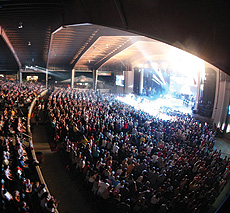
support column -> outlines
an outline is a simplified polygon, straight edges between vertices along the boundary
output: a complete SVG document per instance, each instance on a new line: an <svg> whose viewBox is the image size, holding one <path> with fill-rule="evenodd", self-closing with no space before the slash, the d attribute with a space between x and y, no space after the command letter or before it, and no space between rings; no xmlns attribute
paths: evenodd
<svg viewBox="0 0 230 213"><path fill-rule="evenodd" d="M98 71L97 70L93 70L93 90L97 91L95 90L97 90L97 85Z"/></svg>
<svg viewBox="0 0 230 213"><path fill-rule="evenodd" d="M22 73L23 72L19 71L19 82L21 85L22 81Z"/></svg>
<svg viewBox="0 0 230 213"><path fill-rule="evenodd" d="M200 92L201 78L201 74L199 70L198 73L198 77L197 90L196 101L194 110L197 111L198 110L198 106L200 97Z"/></svg>
<svg viewBox="0 0 230 213"><path fill-rule="evenodd" d="M144 70L142 67L140 70L140 78L139 91L139 95L142 95L143 91L143 82Z"/></svg>
<svg viewBox="0 0 230 213"><path fill-rule="evenodd" d="M219 99L220 91L220 79L221 81L220 77L221 71L219 70L217 71L216 80L216 86L215 97L212 116L213 121L215 118L218 107L217 108Z"/></svg>
<svg viewBox="0 0 230 213"><path fill-rule="evenodd" d="M133 87L134 82L133 84L134 80L134 71L130 70L132 71L124 71L125 81L125 85L124 90L125 88L125 94L128 94L133 92L133 89L134 85Z"/></svg>
<svg viewBox="0 0 230 213"><path fill-rule="evenodd" d="M48 69L46 69L46 89L48 89Z"/></svg>
<svg viewBox="0 0 230 213"><path fill-rule="evenodd" d="M74 87L74 81L75 75L75 71L76 70L72 69L71 82L71 89L75 88Z"/></svg>

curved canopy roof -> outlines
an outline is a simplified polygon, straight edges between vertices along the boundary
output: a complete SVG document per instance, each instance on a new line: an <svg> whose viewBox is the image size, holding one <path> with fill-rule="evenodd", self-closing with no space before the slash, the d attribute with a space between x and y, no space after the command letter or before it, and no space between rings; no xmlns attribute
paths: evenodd
<svg viewBox="0 0 230 213"><path fill-rule="evenodd" d="M154 60L162 60L168 47L159 45L158 41L162 41L198 56L227 73L230 74L230 43L229 39L230 35L228 8L227 1L210 1L206 0L194 1L190 0L184 1L178 0L174 1L154 0L111 0L103 1L97 0L77 1L67 0L39 0L22 1L18 0L5 0L0 2L0 71L16 71L27 66L35 66L55 71L85 70L100 69L103 65L111 70L128 70L130 64L141 59L146 51Z"/></svg>

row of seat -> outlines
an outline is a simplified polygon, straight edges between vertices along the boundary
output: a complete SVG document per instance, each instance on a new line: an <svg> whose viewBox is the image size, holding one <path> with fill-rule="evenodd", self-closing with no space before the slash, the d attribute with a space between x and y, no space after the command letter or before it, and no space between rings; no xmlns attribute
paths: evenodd
<svg viewBox="0 0 230 213"><path fill-rule="evenodd" d="M3 108L1 112L0 123L0 157L2 163L1 180L1 202L0 204L1 212L13 212L11 213L20 212L53 212L56 210L51 206L53 197L49 195L49 204L45 203L41 204L43 198L41 193L44 186L40 181L35 168L39 164L32 156L27 135L26 121L25 117L27 116L28 111L24 113L21 111L21 107L30 104L34 98L38 96L41 91L44 90L44 86L37 84L33 84L27 83L19 84L11 82L1 82L0 89L0 97Z"/></svg>

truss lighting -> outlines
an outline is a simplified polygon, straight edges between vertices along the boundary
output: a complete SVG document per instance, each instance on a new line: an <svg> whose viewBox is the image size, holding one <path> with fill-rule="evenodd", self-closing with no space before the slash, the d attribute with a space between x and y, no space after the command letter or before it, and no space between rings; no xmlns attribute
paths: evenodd
<svg viewBox="0 0 230 213"><path fill-rule="evenodd" d="M27 69L30 70L44 72L46 72L46 68L41 67L37 66L27 66L26 64L25 69L26 71Z"/></svg>
<svg viewBox="0 0 230 213"><path fill-rule="evenodd" d="M23 28L23 26L22 22L19 22L18 28L21 29Z"/></svg>

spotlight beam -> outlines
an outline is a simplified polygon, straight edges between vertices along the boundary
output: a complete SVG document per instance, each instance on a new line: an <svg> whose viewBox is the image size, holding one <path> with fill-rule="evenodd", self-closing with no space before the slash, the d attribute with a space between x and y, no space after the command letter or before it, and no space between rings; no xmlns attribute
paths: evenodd
<svg viewBox="0 0 230 213"><path fill-rule="evenodd" d="M161 84L159 85L163 85L163 82L160 81L155 74L153 74L153 78L159 83Z"/></svg>
<svg viewBox="0 0 230 213"><path fill-rule="evenodd" d="M158 70L156 71L158 75L163 83L163 85L166 85L166 83L163 76L161 71Z"/></svg>
<svg viewBox="0 0 230 213"><path fill-rule="evenodd" d="M152 80L158 84L158 85L162 85L153 78Z"/></svg>

